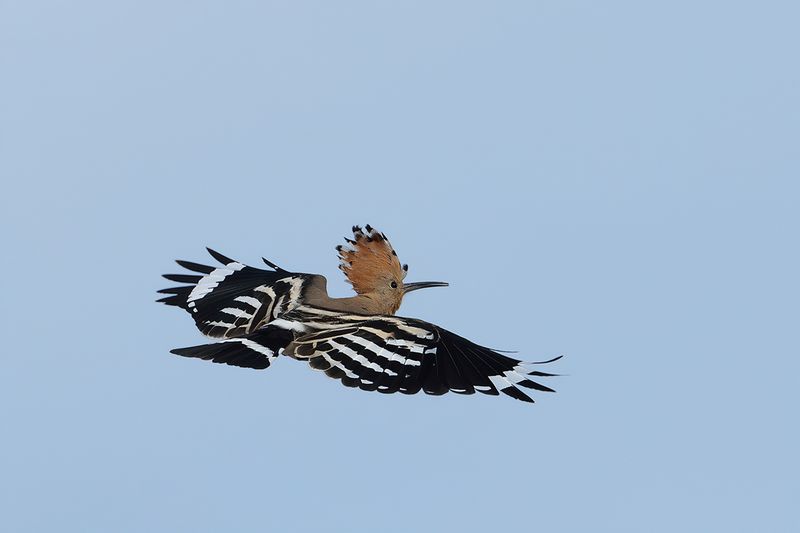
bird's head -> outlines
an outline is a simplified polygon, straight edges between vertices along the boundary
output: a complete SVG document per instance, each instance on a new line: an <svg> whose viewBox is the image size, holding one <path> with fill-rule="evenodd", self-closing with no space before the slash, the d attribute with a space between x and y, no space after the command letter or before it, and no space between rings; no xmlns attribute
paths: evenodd
<svg viewBox="0 0 800 533"><path fill-rule="evenodd" d="M375 300L386 314L393 314L399 309L404 295L415 290L431 287L448 286L446 282L423 282L405 283L404 279L407 273L408 265L401 264L396 254L385 235L366 224L364 229L358 226L353 227L354 239L345 239L348 244L337 246L340 260L340 268L358 294Z"/></svg>

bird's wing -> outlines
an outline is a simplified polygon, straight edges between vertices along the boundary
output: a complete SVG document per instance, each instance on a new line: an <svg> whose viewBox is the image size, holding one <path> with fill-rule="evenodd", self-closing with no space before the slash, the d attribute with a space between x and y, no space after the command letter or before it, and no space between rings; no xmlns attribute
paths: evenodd
<svg viewBox="0 0 800 533"><path fill-rule="evenodd" d="M220 338L235 338L250 334L301 303L305 288L318 276L289 272L264 259L265 263L273 269L267 270L247 266L208 249L209 253L224 266L214 267L186 261L176 261L179 265L198 274L165 274L166 279L188 285L163 289L157 292L169 295L157 301L184 309L191 314L201 332L209 337Z"/></svg>
<svg viewBox="0 0 800 533"><path fill-rule="evenodd" d="M378 392L414 394L421 390L428 394L439 395L450 391L462 394L471 394L477 392L496 396L501 392L519 400L533 402L522 388L550 392L554 391L530 378L535 377L548 377L556 375L536 370L537 365L557 360L528 363L512 358L476 344L447 330L421 320L391 316L374 316L335 314L319 310L308 313L308 306L304 306L285 316L284 325L298 329L304 325L312 327L313 332L298 336L283 351L299 359L307 359L313 368L324 371L328 376L341 380L344 385ZM316 313L323 313L329 316L320 316Z"/></svg>
<svg viewBox="0 0 800 533"><path fill-rule="evenodd" d="M216 363L223 363L234 366L258 369L266 369L282 349L294 338L292 332L272 325L267 326L245 336L226 339L219 342L171 350L172 354L212 361Z"/></svg>

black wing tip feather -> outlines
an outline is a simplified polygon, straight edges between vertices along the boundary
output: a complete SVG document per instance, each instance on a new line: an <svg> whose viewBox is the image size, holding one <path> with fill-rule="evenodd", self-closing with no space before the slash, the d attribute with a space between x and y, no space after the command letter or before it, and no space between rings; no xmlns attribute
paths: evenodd
<svg viewBox="0 0 800 533"><path fill-rule="evenodd" d="M486 348L486 349L503 354L515 354L520 352L517 350L506 350L494 348Z"/></svg>
<svg viewBox="0 0 800 533"><path fill-rule="evenodd" d="M214 268L209 266L196 263L190 261L182 260L176 260L177 264L188 270L205 274L209 274L214 271Z"/></svg>
<svg viewBox="0 0 800 533"><path fill-rule="evenodd" d="M193 287L178 287L159 290L158 293L163 294L167 294L170 295L156 300L157 303L163 303L167 305L174 306L188 310L187 301L188 296L192 288Z"/></svg>
<svg viewBox="0 0 800 533"><path fill-rule="evenodd" d="M548 360L542 361L527 362L529 363L527 364L548 364L559 360L563 358L565 356L562 354Z"/></svg>
<svg viewBox="0 0 800 533"><path fill-rule="evenodd" d="M522 391L515 387L509 387L501 389L501 393L502 392L515 399L523 401L529 403L535 403L535 401Z"/></svg>
<svg viewBox="0 0 800 533"><path fill-rule="evenodd" d="M526 379L516 383L516 385L543 392L557 392L553 389L548 387L534 381Z"/></svg>
<svg viewBox="0 0 800 533"><path fill-rule="evenodd" d="M502 389L503 392L517 399L528 402L534 403L534 400L530 398L525 394L520 391L517 387L523 387L541 392L546 392L555 393L556 390L530 379L525 379L516 383L514 387ZM540 377L560 377L562 374L557 374L538 371L525 372L525 375ZM523 364L548 364L562 359L564 355L560 355L551 359L544 361L526 362Z"/></svg>
<svg viewBox="0 0 800 533"><path fill-rule="evenodd" d="M267 369L270 365L270 361L265 357L257 357L252 354L245 353L223 354L219 354L219 348L219 344L203 345L172 349L170 353L180 356L190 358L194 358L235 366L260 370Z"/></svg>
<svg viewBox="0 0 800 533"><path fill-rule="evenodd" d="M227 265L231 263L236 263L236 261L214 250L207 246L206 249L212 257L222 264Z"/></svg>
<svg viewBox="0 0 800 533"><path fill-rule="evenodd" d="M187 287L170 287L172 288L167 288L161 289L156 292L159 294L179 294L183 292L186 288Z"/></svg>
<svg viewBox="0 0 800 533"><path fill-rule="evenodd" d="M289 272L264 257L262 257L262 261L268 266L277 272L282 273L287 273Z"/></svg>
<svg viewBox="0 0 800 533"><path fill-rule="evenodd" d="M184 260L174 260L178 265L190 271L199 273L197 274L162 274L162 277L170 281L189 284L185 286L165 288L157 291L160 294L168 294L172 295L157 300L155 302L178 307L188 310L187 301L189 295L196 285L204 276L213 272L215 268L210 266ZM234 261L211 249L206 248L213 257L226 265Z"/></svg>
<svg viewBox="0 0 800 533"><path fill-rule="evenodd" d="M184 283L195 284L199 282L202 276L198 275L184 274L163 274L162 277L170 281L173 281L179 283Z"/></svg>

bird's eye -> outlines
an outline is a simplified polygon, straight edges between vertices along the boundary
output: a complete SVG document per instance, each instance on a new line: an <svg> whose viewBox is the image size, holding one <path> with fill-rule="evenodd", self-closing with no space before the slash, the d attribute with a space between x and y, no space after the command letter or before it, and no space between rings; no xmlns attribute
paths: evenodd
<svg viewBox="0 0 800 533"><path fill-rule="evenodd" d="M399 286L398 285L396 281L392 281L390 285L392 286L390 287L395 289Z"/></svg>

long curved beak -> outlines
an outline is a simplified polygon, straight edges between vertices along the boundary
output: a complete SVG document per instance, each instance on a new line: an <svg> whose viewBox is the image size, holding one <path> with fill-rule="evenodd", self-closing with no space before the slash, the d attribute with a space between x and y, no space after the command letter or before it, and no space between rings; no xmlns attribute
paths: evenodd
<svg viewBox="0 0 800 533"><path fill-rule="evenodd" d="M403 287L404 293L408 293L420 289L432 287L445 287L449 285L448 283L444 282L436 282L430 281L428 282L423 282L405 283Z"/></svg>

